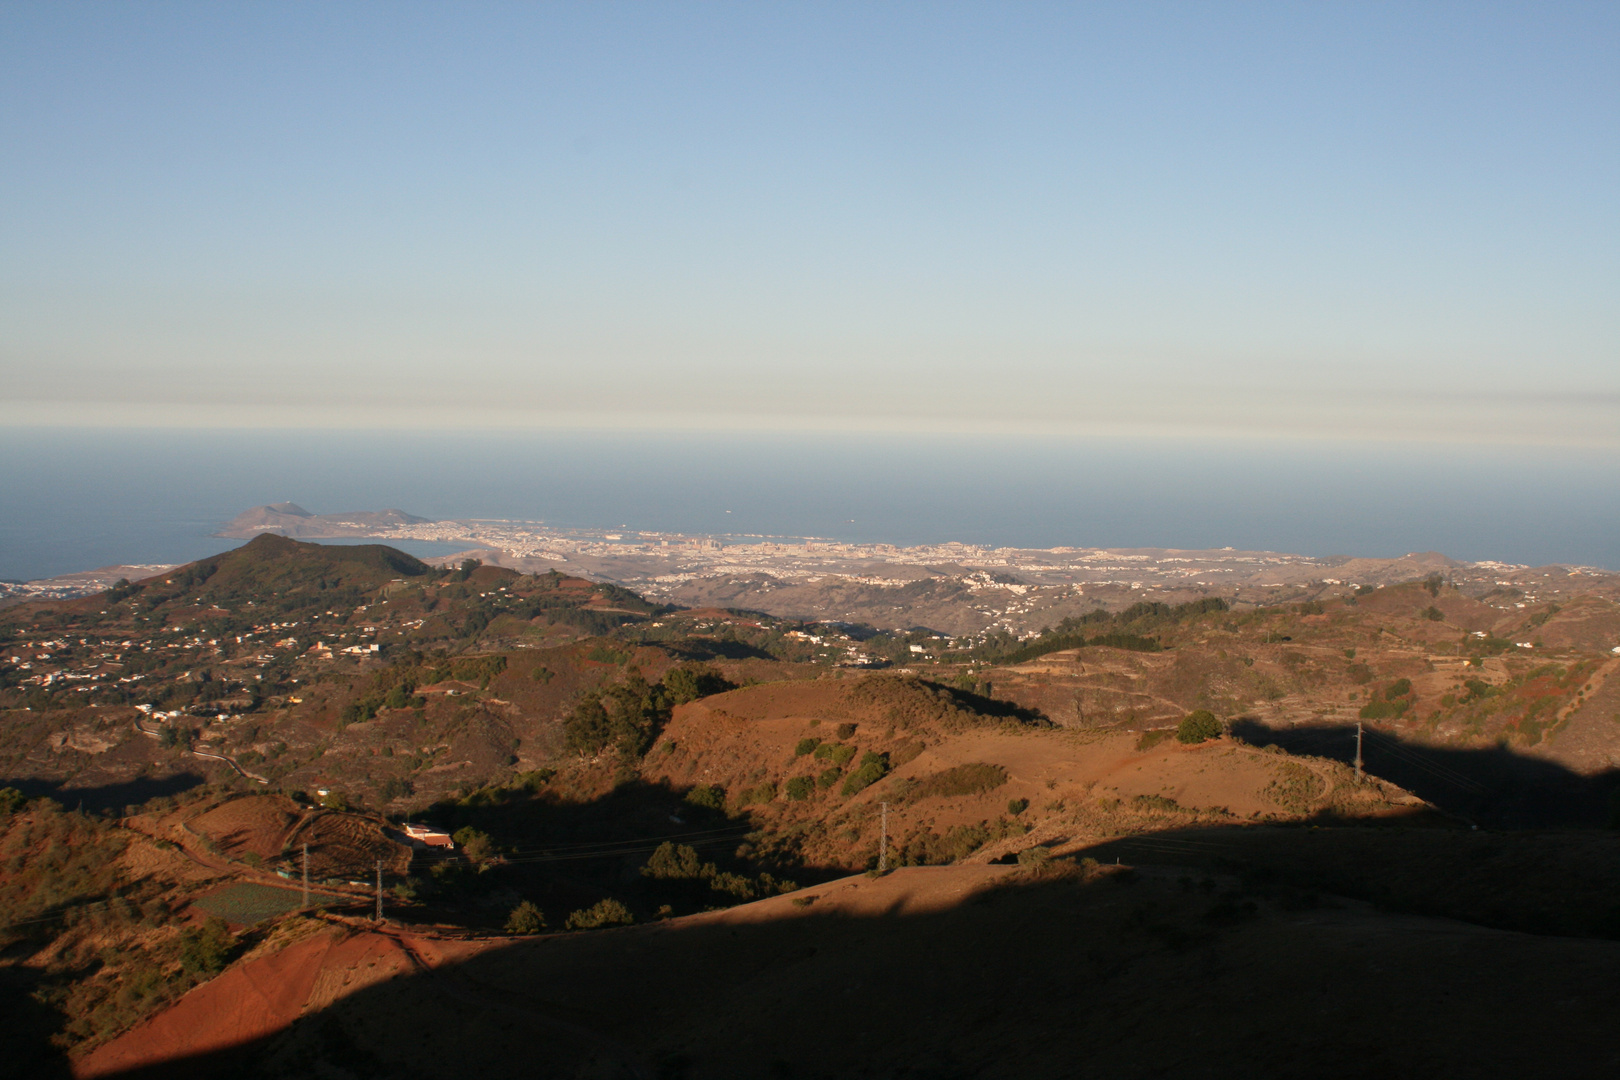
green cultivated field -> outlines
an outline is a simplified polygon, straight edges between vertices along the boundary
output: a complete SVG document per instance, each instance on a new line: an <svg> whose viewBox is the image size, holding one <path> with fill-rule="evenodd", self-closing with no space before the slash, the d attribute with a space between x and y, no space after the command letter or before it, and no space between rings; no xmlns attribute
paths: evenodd
<svg viewBox="0 0 1620 1080"><path fill-rule="evenodd" d="M296 910L301 906L302 896L299 890L249 883L242 883L228 886L195 901L195 907L237 925L252 925Z"/></svg>

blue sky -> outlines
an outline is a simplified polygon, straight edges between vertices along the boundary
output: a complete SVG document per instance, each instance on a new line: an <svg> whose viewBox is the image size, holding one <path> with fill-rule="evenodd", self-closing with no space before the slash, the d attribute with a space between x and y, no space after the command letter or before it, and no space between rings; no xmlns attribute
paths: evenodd
<svg viewBox="0 0 1620 1080"><path fill-rule="evenodd" d="M1179 433L1620 445L1620 14L1615 4L116 4L0 4L0 423L304 426L580 427Z"/></svg>

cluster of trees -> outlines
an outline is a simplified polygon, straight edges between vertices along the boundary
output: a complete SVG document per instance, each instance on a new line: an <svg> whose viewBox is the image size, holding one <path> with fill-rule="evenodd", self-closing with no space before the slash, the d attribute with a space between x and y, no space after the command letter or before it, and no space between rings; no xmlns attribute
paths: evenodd
<svg viewBox="0 0 1620 1080"><path fill-rule="evenodd" d="M1102 609L1062 620L1056 628L1048 628L1034 639L1021 643L998 640L988 641L973 651L973 657L990 663L1011 664L1026 662L1052 652L1089 646L1109 647L1136 651L1157 652L1163 647L1157 636L1148 636L1150 631L1188 621L1207 614L1230 610L1227 602L1217 596L1175 605L1141 601L1122 611L1111 614ZM1094 628L1107 628L1098 633L1087 633Z"/></svg>
<svg viewBox="0 0 1620 1080"><path fill-rule="evenodd" d="M1412 684L1409 678L1401 678L1390 684L1379 697L1374 698L1360 709L1359 714L1362 719L1369 720L1387 719L1402 716L1412 704Z"/></svg>
<svg viewBox="0 0 1620 1080"><path fill-rule="evenodd" d="M585 691L563 723L567 749L583 754L596 754L611 749L629 758L641 757L651 748L674 706L729 689L735 686L711 668L687 665L671 669L658 684L650 683L637 671L631 669L618 683Z"/></svg>

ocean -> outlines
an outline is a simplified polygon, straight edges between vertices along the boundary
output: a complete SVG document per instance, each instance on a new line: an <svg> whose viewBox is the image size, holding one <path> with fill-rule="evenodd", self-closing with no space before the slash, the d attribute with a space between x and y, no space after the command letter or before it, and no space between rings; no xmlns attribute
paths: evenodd
<svg viewBox="0 0 1620 1080"><path fill-rule="evenodd" d="M724 534L806 536L907 545L951 540L1005 546L1248 548L1321 555L1391 556L1432 549L1459 559L1620 567L1620 463L1612 452L1579 449L1302 441L821 434L705 434L617 431L485 432L33 429L0 429L0 579L28 580L115 564L189 561L236 545L209 535L244 508L289 500L317 513L394 507L427 517L545 521L552 526ZM457 545L401 544L417 555L447 554Z"/></svg>

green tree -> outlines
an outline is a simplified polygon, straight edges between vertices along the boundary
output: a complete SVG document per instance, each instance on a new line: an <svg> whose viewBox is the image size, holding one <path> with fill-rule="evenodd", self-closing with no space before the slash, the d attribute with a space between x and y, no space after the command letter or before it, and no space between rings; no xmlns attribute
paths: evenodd
<svg viewBox="0 0 1620 1080"><path fill-rule="evenodd" d="M685 797L685 801L690 805L723 812L725 808L726 792L724 788L718 785L699 785L690 790Z"/></svg>
<svg viewBox="0 0 1620 1080"><path fill-rule="evenodd" d="M643 876L664 880L689 880L704 876L705 867L702 863L695 848L667 841L660 844L641 871ZM709 865L708 870L712 873L714 868Z"/></svg>
<svg viewBox="0 0 1620 1080"><path fill-rule="evenodd" d="M640 757L651 746L669 714L670 700L662 685L650 686L639 673L632 672L620 683L611 687L594 689L583 694L564 723L565 741L569 749L582 753L594 754L612 748L629 757Z"/></svg>
<svg viewBox="0 0 1620 1080"><path fill-rule="evenodd" d="M1220 737L1225 731L1219 719L1207 710L1195 710L1187 715L1179 724L1177 730L1177 741L1186 744L1193 744Z"/></svg>
<svg viewBox="0 0 1620 1080"><path fill-rule="evenodd" d="M532 902L526 900L513 907L504 927L507 933L521 935L542 933L547 929L547 923L542 911Z"/></svg>
<svg viewBox="0 0 1620 1080"><path fill-rule="evenodd" d="M459 846L464 857L475 866L482 866L495 856L495 844L489 835L469 825L455 832L451 838Z"/></svg>
<svg viewBox="0 0 1620 1080"><path fill-rule="evenodd" d="M732 689L736 686L712 668L698 666L681 666L668 671L661 681L671 706L677 705Z"/></svg>
<svg viewBox="0 0 1620 1080"><path fill-rule="evenodd" d="M884 755L874 752L867 752L863 756L859 766L845 781L842 788L842 795L849 796L859 792L883 777L888 772L888 763Z"/></svg>
<svg viewBox="0 0 1620 1080"><path fill-rule="evenodd" d="M613 898L605 898L588 909L577 910L569 915L565 923L565 928L569 930L582 929L591 929L615 925L627 925L634 922L634 916L623 903Z"/></svg>
<svg viewBox="0 0 1620 1080"><path fill-rule="evenodd" d="M223 919L212 916L202 926L189 929L182 933L180 959L183 970L192 975L206 978L218 973L228 964L235 941Z"/></svg>

